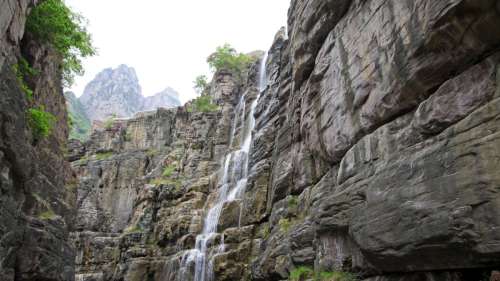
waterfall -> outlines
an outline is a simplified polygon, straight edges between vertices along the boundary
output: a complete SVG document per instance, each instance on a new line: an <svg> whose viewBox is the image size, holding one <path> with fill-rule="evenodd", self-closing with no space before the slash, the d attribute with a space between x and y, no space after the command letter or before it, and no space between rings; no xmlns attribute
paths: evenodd
<svg viewBox="0 0 500 281"><path fill-rule="evenodd" d="M240 120L243 127L242 139L237 150L231 152L226 155L224 161L222 168L222 175L217 186L220 186L217 200L209 210L204 220L203 232L196 237L195 249L190 250L185 253L182 259L180 272L180 281L186 281L185 274L190 263L195 263L194 281L211 281L213 278L213 257L217 254L224 252L225 248L223 236L217 232L217 227L224 204L228 202L240 199L245 192L247 182L249 161L249 155L252 142L252 132L255 126L255 119L254 115L257 104L261 94L267 86L266 72L267 52L262 59L260 65L258 86L259 92L256 98L251 105L249 116L245 117L245 97L242 96L236 108L236 112L231 130L229 145L231 151L236 131L236 126ZM240 221L241 219L241 207L240 205ZM216 239L220 239L219 243Z"/></svg>

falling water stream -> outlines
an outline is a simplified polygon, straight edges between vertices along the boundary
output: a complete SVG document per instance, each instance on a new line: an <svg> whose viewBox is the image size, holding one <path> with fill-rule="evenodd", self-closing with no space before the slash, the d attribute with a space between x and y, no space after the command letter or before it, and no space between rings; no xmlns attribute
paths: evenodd
<svg viewBox="0 0 500 281"><path fill-rule="evenodd" d="M248 116L245 116L246 109L245 96L242 96L236 108L236 115L231 129L231 133L229 145L230 150L233 145L236 132L236 127L240 121L243 129L238 149L231 152L225 156L222 173L218 186L220 186L218 196L216 202L209 210L207 215L204 220L203 232L196 237L195 249L186 252L182 260L180 275L180 281L187 281L185 275L188 269L189 264L195 263L194 281L211 281L213 278L213 256L223 252L225 248L223 236L217 233L217 227L223 206L228 202L240 199L244 194L247 182L249 159L249 154L252 142L252 132L255 126L255 119L254 115L257 104L261 94L267 86L266 72L267 52L261 61L259 73L259 92L256 98L252 103Z"/></svg>

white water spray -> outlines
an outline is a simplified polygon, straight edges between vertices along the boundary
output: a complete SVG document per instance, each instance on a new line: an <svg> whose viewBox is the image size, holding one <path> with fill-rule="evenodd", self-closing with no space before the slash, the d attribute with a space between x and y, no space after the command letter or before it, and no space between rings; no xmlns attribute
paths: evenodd
<svg viewBox="0 0 500 281"><path fill-rule="evenodd" d="M261 61L259 73L259 92L256 98L252 103L250 112L247 119L245 115L245 97L242 96L236 108L235 120L231 129L231 133L229 145L230 150L232 147L238 122L241 121L243 130L239 149L227 154L225 158L221 177L218 186L220 186L218 197L216 202L209 210L204 220L204 225L202 233L197 236L195 249L186 252L182 259L180 272L180 281L186 281L185 275L187 272L187 268L190 263L195 263L195 272L194 281L211 281L213 278L213 256L220 253L224 252L225 248L224 243L223 236L217 233L217 227L222 209L225 203L239 199L244 195L248 179L249 154L252 142L252 132L255 126L255 119L254 115L257 104L261 94L267 87L266 68L267 52ZM219 246L215 245L220 237ZM241 220L241 211L242 207L240 205L240 222Z"/></svg>

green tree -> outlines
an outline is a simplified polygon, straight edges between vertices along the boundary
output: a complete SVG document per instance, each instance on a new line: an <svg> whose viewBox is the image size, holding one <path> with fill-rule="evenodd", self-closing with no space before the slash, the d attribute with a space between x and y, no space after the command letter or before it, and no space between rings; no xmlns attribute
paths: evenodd
<svg viewBox="0 0 500 281"><path fill-rule="evenodd" d="M96 55L96 50L92 43L91 37L85 28L86 23L85 19L80 15L70 10L62 0L46 0L34 7L27 19L26 24L26 31L40 42L49 44L63 57L62 70L63 86L70 86L74 81L75 75L82 75L84 72L82 65L81 58Z"/></svg>
<svg viewBox="0 0 500 281"><path fill-rule="evenodd" d="M214 112L219 110L219 106L217 104L213 103L211 96L207 95L201 95L192 101L192 105L187 108L188 112L194 112L192 111L201 112Z"/></svg>
<svg viewBox="0 0 500 281"><path fill-rule="evenodd" d="M198 75L193 82L195 91L200 95L201 95L206 92L209 86L209 84L207 76L203 75Z"/></svg>
<svg viewBox="0 0 500 281"><path fill-rule="evenodd" d="M28 110L28 123L32 129L33 135L36 141L49 136L51 133L54 126L56 122L56 117L50 113L45 111L43 107L38 108L32 108Z"/></svg>
<svg viewBox="0 0 500 281"><path fill-rule="evenodd" d="M238 53L231 45L226 43L222 46L217 47L216 52L208 57L207 61L209 65L212 70L217 71L223 69L233 71L240 76L245 68L247 68L251 61L251 57L242 53Z"/></svg>

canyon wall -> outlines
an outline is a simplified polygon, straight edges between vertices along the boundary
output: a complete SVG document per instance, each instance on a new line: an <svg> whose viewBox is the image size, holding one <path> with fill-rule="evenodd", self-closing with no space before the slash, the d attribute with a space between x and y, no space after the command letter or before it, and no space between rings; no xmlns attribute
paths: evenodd
<svg viewBox="0 0 500 281"><path fill-rule="evenodd" d="M323 0L293 0L289 12L288 29L278 32L266 60L266 85L255 109L255 124L249 160L248 178L244 194L222 206L217 233L207 245L208 270L216 280L287 280L298 270L316 272L317 279L348 272L365 281L425 280L468 281L489 280L492 271L500 267L500 198L498 194L500 155L500 48L500 2L492 0ZM259 94L259 63L257 59L242 78L229 71L219 71L214 76L209 93L220 108L213 112L198 112L189 106L140 114L131 119L117 120L111 127L96 130L88 143L71 142L69 158L78 176L77 226L72 238L76 247L76 276L78 281L137 280L193 280L197 262L189 258L203 229L204 220L218 198L225 156L238 147L252 104ZM237 106L243 97L245 107Z"/></svg>
<svg viewBox="0 0 500 281"><path fill-rule="evenodd" d="M67 114L62 90L60 69L61 59L54 50L32 39L30 34L24 34L24 26L28 11L36 1L0 1L0 281L31 281L35 280L52 281L74 280L74 252L69 242L69 229L73 222L76 185L69 163L65 161L63 153L68 135ZM43 108L57 118L51 135L42 139L36 139L29 125L28 110L32 107ZM17 76L16 67L21 56L25 58L32 67L37 70L37 74L26 82L33 92L32 98L28 98Z"/></svg>

